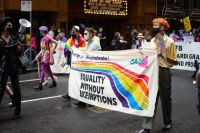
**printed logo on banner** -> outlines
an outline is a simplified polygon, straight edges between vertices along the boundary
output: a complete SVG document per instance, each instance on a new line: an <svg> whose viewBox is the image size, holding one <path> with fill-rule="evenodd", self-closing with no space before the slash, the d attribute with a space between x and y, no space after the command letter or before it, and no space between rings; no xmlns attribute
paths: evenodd
<svg viewBox="0 0 200 133"><path fill-rule="evenodd" d="M111 62L102 62L82 61L76 61L72 62L72 69L81 72L80 75L82 83L81 84L80 91L80 95L81 97L86 99L100 102L105 104L117 106L116 98L108 97L104 96L104 87L98 85L100 84L104 85L105 77L107 77L108 78L111 84L112 88L113 91L121 103L123 107L128 108L130 108L138 110L148 110L149 108L149 92L148 87L149 77L145 75L140 75L127 69L123 67L118 64ZM137 62L136 64L141 65L144 67L148 66L148 65L147 57L141 59L140 63ZM95 83L99 83L96 86Z"/></svg>
<svg viewBox="0 0 200 133"><path fill-rule="evenodd" d="M131 65L138 65L142 67L147 68L149 64L148 63L148 56L144 57L138 58L133 58L130 62Z"/></svg>

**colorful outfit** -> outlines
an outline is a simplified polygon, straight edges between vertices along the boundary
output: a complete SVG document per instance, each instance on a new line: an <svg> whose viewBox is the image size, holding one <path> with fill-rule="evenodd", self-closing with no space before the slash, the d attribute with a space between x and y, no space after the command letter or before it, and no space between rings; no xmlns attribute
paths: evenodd
<svg viewBox="0 0 200 133"><path fill-rule="evenodd" d="M71 63L71 51L70 53L69 48L71 48L73 46L80 47L84 47L86 43L85 39L83 38L81 34L79 34L78 37L79 38L77 42L76 39L72 38L72 37L68 39L68 40L65 45L64 51L64 55L67 56L68 59L67 64L70 65Z"/></svg>
<svg viewBox="0 0 200 133"><path fill-rule="evenodd" d="M44 36L41 40L41 58L40 56L41 60L41 79L40 83L42 84L44 81L45 73L47 72L51 78L53 82L54 80L55 82L53 74L50 67L50 64L53 63L53 54L51 50L51 47L49 45L52 41L52 39L50 35L48 35Z"/></svg>
<svg viewBox="0 0 200 133"><path fill-rule="evenodd" d="M71 66L71 51L70 53L69 48L71 48L73 46L80 47L84 47L86 43L86 41L82 36L81 34L78 34L78 42L77 40L76 42L77 38L72 38L72 37L68 39L67 43L65 45L64 51L64 55L67 56L67 64ZM68 93L64 95L63 94L63 98L68 99L66 100L70 100L70 97Z"/></svg>

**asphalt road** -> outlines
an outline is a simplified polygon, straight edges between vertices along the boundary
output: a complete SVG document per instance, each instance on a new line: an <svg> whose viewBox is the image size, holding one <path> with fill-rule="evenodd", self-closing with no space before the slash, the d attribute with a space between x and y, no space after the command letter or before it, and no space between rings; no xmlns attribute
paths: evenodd
<svg viewBox="0 0 200 133"><path fill-rule="evenodd" d="M67 92L68 75L57 75L58 79L58 84L57 88L51 88L46 87L41 91L35 91L31 88L36 85L38 81L25 81L28 80L37 79L37 72L33 72L27 74L21 75L20 80L25 82L21 82L22 100L25 101L22 105L22 115L21 119L15 120L10 119L14 109L9 108L7 104L11 101L5 93L0 110L0 133L134 133L134 131L141 128L142 117L135 116L127 114L111 111L104 110L96 111L90 108L84 108L78 107L73 104L76 100L72 100L69 102L59 96ZM192 72L184 71L172 70L173 76L172 82L173 90L173 116L174 126L170 133L200 133L200 117L198 113L196 108L197 102L197 90L193 84L191 78ZM162 111L159 105L154 126L153 133L161 133L162 121ZM48 99L39 99L42 98L47 98Z"/></svg>

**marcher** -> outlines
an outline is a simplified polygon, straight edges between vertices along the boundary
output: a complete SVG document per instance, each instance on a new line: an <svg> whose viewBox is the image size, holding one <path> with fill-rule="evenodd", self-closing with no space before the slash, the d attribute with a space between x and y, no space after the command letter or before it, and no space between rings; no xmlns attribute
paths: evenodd
<svg viewBox="0 0 200 133"><path fill-rule="evenodd" d="M85 48L86 50L91 51L100 51L101 50L101 46L99 41L97 38L96 40L95 31L93 28L86 28L84 32L84 37L87 42Z"/></svg>
<svg viewBox="0 0 200 133"><path fill-rule="evenodd" d="M171 93L172 89L171 84L171 74L170 69L172 66L177 64L177 59L175 46L174 42L171 38L166 35L164 31L168 29L169 27L168 21L162 18L157 18L153 20L153 28L152 33L153 31L156 36L151 40L151 47L157 49L158 53L159 69L159 88L157 96L155 108L155 112L153 117L146 117L144 120L143 127L140 131L136 131L136 133L150 133L150 131L153 127L153 125L157 108L158 100L159 96L161 98L161 102L163 115L163 121L164 125L162 129L164 130L168 130L172 128L173 124L172 117L171 119L172 107L172 102Z"/></svg>
<svg viewBox="0 0 200 133"><path fill-rule="evenodd" d="M14 93L15 109L13 117L13 119L17 119L20 118L21 108L21 92L19 84L19 78L18 76L20 61L18 57L22 54L20 41L21 42L19 35L15 32L14 31L14 21L13 19L9 17L4 17L0 23L0 103L1 103L4 93L7 84L8 76L10 76L13 92Z"/></svg>
<svg viewBox="0 0 200 133"><path fill-rule="evenodd" d="M73 26L71 32L71 38L69 38L65 46L64 51L64 55L65 55L67 59L67 63L70 67L71 65L71 53L70 49L72 49L72 47L79 47L77 48L81 47L85 47L86 41L79 32L79 29L81 29L77 26ZM70 97L68 93L62 96L62 97L68 100L70 100Z"/></svg>
<svg viewBox="0 0 200 133"><path fill-rule="evenodd" d="M37 56L36 55L36 60L41 60L41 74L40 81L38 86L33 89L38 90L42 90L43 88L42 83L44 82L45 74L46 72L50 76L52 80L52 85L48 88L52 88L57 86L57 84L53 74L51 70L50 66L53 62L53 53L54 49L52 43L52 42L57 43L55 40L53 40L51 36L47 34L48 32L48 28L46 26L42 26L38 29L40 30L40 35L44 37L41 40L41 50Z"/></svg>
<svg viewBox="0 0 200 133"><path fill-rule="evenodd" d="M101 50L101 46L98 40L95 39L95 30L92 28L86 28L84 32L84 37L87 42L86 43L85 50L92 51L99 51ZM87 104L83 102L80 101L74 104L81 106L86 106Z"/></svg>

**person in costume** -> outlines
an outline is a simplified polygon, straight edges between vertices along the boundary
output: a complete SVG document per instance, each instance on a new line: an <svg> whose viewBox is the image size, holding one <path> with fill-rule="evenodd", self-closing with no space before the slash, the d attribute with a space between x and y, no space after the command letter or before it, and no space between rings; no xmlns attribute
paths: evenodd
<svg viewBox="0 0 200 133"><path fill-rule="evenodd" d="M20 41L21 42L19 35L14 30L14 21L13 19L9 17L6 17L2 19L0 23L0 103L1 103L7 83L8 77L9 76L11 80L11 83L14 95L15 108L14 113L12 118L15 119L20 118L21 110L21 92L19 84L19 79L18 74L20 66L20 61L18 57L22 54L21 48L22 48Z"/></svg>
<svg viewBox="0 0 200 133"><path fill-rule="evenodd" d="M50 77L51 77L52 81L52 85L48 88L52 88L57 86L57 84L51 69L50 66L52 63L53 65L53 55L54 49L52 43L52 42L56 43L58 42L54 41L50 35L48 35L48 28L46 26L42 26L40 27L39 28L40 34L43 38L41 40L41 50L36 57L36 60L40 60L41 62L41 72L40 81L38 86L33 89L37 90L41 90L43 89L43 85L41 84L45 81L44 77L45 79L45 75L47 72Z"/></svg>

